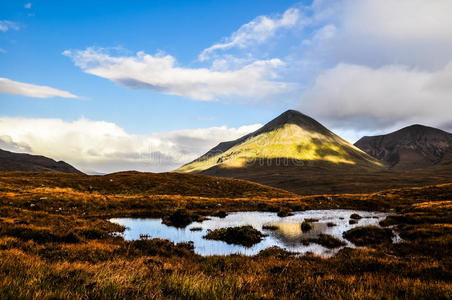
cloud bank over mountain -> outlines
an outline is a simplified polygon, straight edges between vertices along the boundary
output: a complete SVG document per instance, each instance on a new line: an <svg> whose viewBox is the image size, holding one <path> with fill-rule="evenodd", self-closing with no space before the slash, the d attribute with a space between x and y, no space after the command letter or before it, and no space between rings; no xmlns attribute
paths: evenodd
<svg viewBox="0 0 452 300"><path fill-rule="evenodd" d="M0 121L0 148L10 151L44 155L57 160L63 160L72 164L81 169L88 169L103 172L110 172L133 169L143 171L166 171L174 169L184 163L193 159L222 141L235 139L259 128L260 124L231 128L225 126L187 130L183 130L142 135L130 134L114 123L81 119L71 122L55 119L8 118L2 117Z"/></svg>

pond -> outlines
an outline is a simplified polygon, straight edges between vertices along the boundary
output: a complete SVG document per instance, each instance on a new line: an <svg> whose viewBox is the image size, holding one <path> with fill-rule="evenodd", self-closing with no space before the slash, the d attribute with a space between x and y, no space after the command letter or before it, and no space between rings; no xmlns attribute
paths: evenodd
<svg viewBox="0 0 452 300"><path fill-rule="evenodd" d="M226 255L235 254L254 255L267 248L275 246L294 252L302 254L310 252L324 256L334 255L341 248L329 249L317 244L303 245L301 239L314 238L321 234L331 235L345 242L347 247L356 247L342 237L342 233L358 226L378 225L380 221L386 217L389 213L349 210L310 210L306 211L294 212L294 216L278 217L276 213L270 212L232 212L224 218L212 217L205 221L192 223L185 228L176 228L162 224L160 218L114 218L109 221L126 227L125 232L121 234L125 240L136 240L143 236L166 239L176 243L193 241L194 251L201 255ZM246 247L238 245L233 245L220 241L203 239L207 231L221 228L250 225L267 235L261 242L251 247ZM315 222L311 222L312 230L303 233L300 225L305 219L319 219ZM355 224L349 224L350 216L355 213L363 217ZM262 228L268 225L272 225L278 227L270 231ZM333 223L337 226L329 227L327 223ZM189 230L198 227L197 231Z"/></svg>

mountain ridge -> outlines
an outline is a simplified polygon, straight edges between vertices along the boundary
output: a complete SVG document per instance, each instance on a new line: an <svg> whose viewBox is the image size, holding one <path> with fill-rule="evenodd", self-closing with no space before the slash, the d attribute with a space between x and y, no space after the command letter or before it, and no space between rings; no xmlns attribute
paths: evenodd
<svg viewBox="0 0 452 300"><path fill-rule="evenodd" d="M368 154L384 162L392 169L407 170L430 167L436 165L452 162L452 133L436 128L418 124L414 124L390 133L376 136L366 136L357 141L354 145Z"/></svg>
<svg viewBox="0 0 452 300"><path fill-rule="evenodd" d="M26 171L49 172L58 172L78 174L85 174L64 161L56 161L50 158L40 155L34 155L23 153L17 153L4 150L0 149L0 171Z"/></svg>

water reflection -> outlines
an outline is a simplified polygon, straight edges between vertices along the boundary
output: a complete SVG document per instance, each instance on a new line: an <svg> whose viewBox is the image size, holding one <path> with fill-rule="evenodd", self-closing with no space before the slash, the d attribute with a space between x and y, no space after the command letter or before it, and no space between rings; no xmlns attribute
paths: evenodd
<svg viewBox="0 0 452 300"><path fill-rule="evenodd" d="M132 240L139 239L141 234L153 238L161 238L170 240L176 243L181 242L193 241L196 253L203 255L219 255L238 254L253 255L268 247L277 246L285 249L303 254L309 252L326 256L334 255L340 248L331 250L317 244L303 245L301 240L307 238L315 238L321 233L328 234L345 241L348 247L354 247L353 244L342 238L342 233L357 226L378 225L379 221L385 218L389 214L378 212L372 212L349 210L312 210L308 211L296 212L292 216L282 218L271 212L237 212L229 214L226 218L211 217L202 223L196 222L191 224L185 228L176 228L162 224L160 219L115 218L109 221L122 225L127 228L123 235L126 240ZM221 228L239 226L250 225L268 235L259 243L249 248L237 245L231 245L221 241L207 240L203 238L207 231ZM307 232L303 232L300 225L304 220L312 218L319 220L312 224L312 229ZM349 218L352 213L356 213L363 217L355 224L349 224ZM263 226L274 226L274 229L263 229ZM200 227L201 230L193 231L189 229Z"/></svg>

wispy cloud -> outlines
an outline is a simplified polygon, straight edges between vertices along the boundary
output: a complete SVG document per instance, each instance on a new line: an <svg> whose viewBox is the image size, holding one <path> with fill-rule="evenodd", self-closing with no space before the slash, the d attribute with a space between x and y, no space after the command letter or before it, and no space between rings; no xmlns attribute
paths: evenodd
<svg viewBox="0 0 452 300"><path fill-rule="evenodd" d="M0 20L0 31L5 32L9 30L19 30L20 28L19 24L18 23L7 20Z"/></svg>
<svg viewBox="0 0 452 300"><path fill-rule="evenodd" d="M134 56L113 56L102 49L88 48L87 49L74 51L67 50L62 53L73 59L74 63L85 72L91 74L108 79L127 88L137 88L154 90L161 93L181 96L199 100L209 101L224 97L265 98L284 93L294 87L290 83L282 82L276 80L277 75L275 71L285 65L280 59L259 60L240 67L236 69L219 71L212 68L186 68L178 66L174 57L160 53L155 55L139 52Z"/></svg>
<svg viewBox="0 0 452 300"><path fill-rule="evenodd" d="M30 1L28 4L27 2L24 6L24 8L29 9L31 9L32 5L32 4Z"/></svg>
<svg viewBox="0 0 452 300"><path fill-rule="evenodd" d="M0 78L0 93L3 93L38 98L49 98L53 97L72 98L78 98L77 96L69 92L57 89L50 87L31 84L15 81L5 78Z"/></svg>
<svg viewBox="0 0 452 300"><path fill-rule="evenodd" d="M295 26L299 19L299 11L295 8L290 8L281 15L273 18L266 16L259 16L252 21L241 26L236 32L232 33L230 37L226 38L224 42L215 44L212 46L203 50L199 57L201 61L207 60L215 51L228 49L236 47L240 48L244 48L252 44L260 44L265 42L270 38L274 36L277 30L284 28L291 28Z"/></svg>
<svg viewBox="0 0 452 300"><path fill-rule="evenodd" d="M48 156L58 160L64 160L82 169L93 169L103 172L110 172L133 169L143 171L167 171L172 170L194 159L224 140L232 140L258 129L261 125L257 124L235 128L229 128L225 126L157 133L146 135L138 135L130 134L114 123L81 119L72 122L68 122L58 119L2 118L0 118L0 147L11 151L24 152Z"/></svg>

